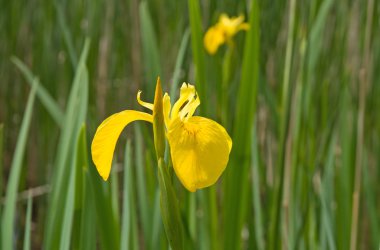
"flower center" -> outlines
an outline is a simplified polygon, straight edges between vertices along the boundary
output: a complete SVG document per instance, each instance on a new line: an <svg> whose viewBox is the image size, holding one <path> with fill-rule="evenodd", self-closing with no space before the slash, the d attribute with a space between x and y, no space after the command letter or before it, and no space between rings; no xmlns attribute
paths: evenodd
<svg viewBox="0 0 380 250"><path fill-rule="evenodd" d="M200 101L194 86L189 84L184 83L181 88L180 97L173 107L170 118L173 120L179 117L181 121L185 122L191 117L192 117L196 109L199 105Z"/></svg>

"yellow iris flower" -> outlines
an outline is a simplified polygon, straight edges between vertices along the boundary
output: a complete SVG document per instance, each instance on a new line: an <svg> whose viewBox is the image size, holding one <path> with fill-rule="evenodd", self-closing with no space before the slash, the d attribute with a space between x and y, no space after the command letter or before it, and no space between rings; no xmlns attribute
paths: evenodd
<svg viewBox="0 0 380 250"><path fill-rule="evenodd" d="M226 14L222 14L219 19L218 23L208 29L204 37L204 45L209 54L215 54L218 48L223 44L227 42L230 42L232 37L241 30L249 30L249 24L244 22L244 16L240 15L239 17L235 17L229 18Z"/></svg>
<svg viewBox="0 0 380 250"><path fill-rule="evenodd" d="M170 147L170 151L174 169L176 174L181 182L189 191L194 192L198 189L210 186L214 184L223 172L228 162L229 156L232 146L232 140L224 128L215 121L199 116L193 116L196 109L200 104L200 101L194 86L189 84L183 83L178 101L171 108L170 97L166 92L163 98L163 107L164 121L166 129L166 134ZM92 158L99 173L104 180L108 179L110 173L113 155L118 137L124 128L132 121L141 120L153 123L153 116L150 114L133 110L125 110L109 117L100 124L96 132L91 146ZM141 90L137 95L137 100L139 104L148 109L153 110L153 104L144 102L140 100ZM157 84L161 84L158 78Z"/></svg>

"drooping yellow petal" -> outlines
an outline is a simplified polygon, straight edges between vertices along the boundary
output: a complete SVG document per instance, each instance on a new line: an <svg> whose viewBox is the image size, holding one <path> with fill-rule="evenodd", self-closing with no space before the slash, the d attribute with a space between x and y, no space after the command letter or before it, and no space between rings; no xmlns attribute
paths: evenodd
<svg viewBox="0 0 380 250"><path fill-rule="evenodd" d="M107 180L109 176L111 168L112 160L117 140L125 126L126 126L131 122L138 120L142 120L150 122L154 121L153 120L152 115L142 112L131 110L126 110L115 114L109 117L100 124L94 136L91 147L92 158L95 165L99 173L104 180Z"/></svg>
<svg viewBox="0 0 380 250"><path fill-rule="evenodd" d="M223 172L227 164L232 145L232 141L225 129L220 125L212 120L197 116L189 118L185 123L179 119L173 120L167 134L173 163L173 167L177 175L181 182L189 191L194 192L198 189L210 186L214 184Z"/></svg>
<svg viewBox="0 0 380 250"><path fill-rule="evenodd" d="M223 30L218 26L213 26L208 29L204 37L204 45L208 53L212 55L215 54L219 47L220 46L226 41L225 38Z"/></svg>

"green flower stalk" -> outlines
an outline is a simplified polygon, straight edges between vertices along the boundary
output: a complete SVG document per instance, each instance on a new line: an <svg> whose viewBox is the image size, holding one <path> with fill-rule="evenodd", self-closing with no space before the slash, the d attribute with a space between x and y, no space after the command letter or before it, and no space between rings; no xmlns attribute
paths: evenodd
<svg viewBox="0 0 380 250"><path fill-rule="evenodd" d="M154 142L158 164L158 176L160 191L160 198L161 214L166 234L171 247L174 250L179 250L183 249L183 229L179 209L178 202L168 170L168 165L164 162L165 144L165 128L163 108L163 95L160 80L158 77L156 86L154 103L153 108L153 122Z"/></svg>

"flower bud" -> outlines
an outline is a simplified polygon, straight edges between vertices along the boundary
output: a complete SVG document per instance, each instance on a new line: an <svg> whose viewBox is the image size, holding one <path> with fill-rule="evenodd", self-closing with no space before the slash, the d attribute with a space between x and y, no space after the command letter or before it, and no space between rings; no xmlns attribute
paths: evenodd
<svg viewBox="0 0 380 250"><path fill-rule="evenodd" d="M165 149L165 126L164 122L163 105L163 95L159 76L157 79L155 94L153 110L153 124L154 142L156 153L157 159L162 158L164 157Z"/></svg>

